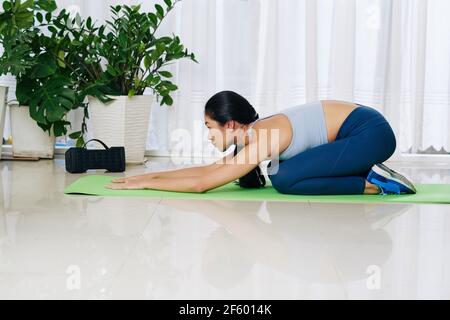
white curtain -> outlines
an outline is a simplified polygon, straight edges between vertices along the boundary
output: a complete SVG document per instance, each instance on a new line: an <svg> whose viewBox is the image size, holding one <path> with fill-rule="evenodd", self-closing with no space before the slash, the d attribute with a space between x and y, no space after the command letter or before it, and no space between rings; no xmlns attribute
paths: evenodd
<svg viewBox="0 0 450 320"><path fill-rule="evenodd" d="M212 148L206 138L206 130L203 124L203 107L209 97L221 90L233 90L246 97L262 117L293 105L320 99L347 100L371 106L382 112L390 122L397 136L398 146L394 159L404 152L420 152L429 148L450 150L450 18L450 1L444 0L183 0L161 26L160 35L177 33L188 49L196 54L199 65L184 59L170 67L179 90L174 94L174 106L161 106L154 102L147 149L173 152L183 129L190 134L191 154L211 154ZM91 15L100 22L109 16L109 5L118 3L133 4L143 2L143 9L153 10L154 1L58 0L58 6L80 11L83 16ZM80 119L80 114L74 114L72 119Z"/></svg>

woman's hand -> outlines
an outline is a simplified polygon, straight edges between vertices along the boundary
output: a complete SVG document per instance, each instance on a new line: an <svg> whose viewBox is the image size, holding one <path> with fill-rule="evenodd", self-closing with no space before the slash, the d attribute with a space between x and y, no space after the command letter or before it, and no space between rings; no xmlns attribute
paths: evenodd
<svg viewBox="0 0 450 320"><path fill-rule="evenodd" d="M124 183L134 181L139 181L144 179L146 180L150 179L154 177L154 175L153 173L150 173L146 174L134 176L122 178L117 178L112 180L113 183Z"/></svg>
<svg viewBox="0 0 450 320"><path fill-rule="evenodd" d="M148 173L150 174L146 174L128 177L122 178L117 178L112 180L112 184L109 184L105 187L109 189L119 190L130 189L144 189L148 188L149 182L154 176L152 173Z"/></svg>
<svg viewBox="0 0 450 320"><path fill-rule="evenodd" d="M149 179L145 179L141 178L141 179L128 180L123 182L109 184L105 186L106 188L116 190L129 190L146 189L150 189L150 186Z"/></svg>

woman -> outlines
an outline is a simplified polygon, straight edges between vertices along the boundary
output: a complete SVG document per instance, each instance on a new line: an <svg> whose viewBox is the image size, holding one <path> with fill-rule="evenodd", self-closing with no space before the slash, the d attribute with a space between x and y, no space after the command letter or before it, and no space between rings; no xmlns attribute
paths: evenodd
<svg viewBox="0 0 450 320"><path fill-rule="evenodd" d="M232 144L236 145L234 154L209 165L162 172L158 172L125 178L116 179L107 187L113 189L151 189L186 192L205 192L238 179L240 187L251 188L259 188L265 185L265 181L258 164L265 160L271 160L268 166L268 175L274 188L281 193L303 195L371 194L393 194L416 193L414 185L405 177L381 164L392 156L396 148L396 139L391 127L382 114L370 107L342 101L324 100L291 107L260 120L256 111L245 98L232 91L225 91L215 94L205 105L205 123L210 131L209 138L217 149L225 152ZM277 160L273 166L272 160Z"/></svg>

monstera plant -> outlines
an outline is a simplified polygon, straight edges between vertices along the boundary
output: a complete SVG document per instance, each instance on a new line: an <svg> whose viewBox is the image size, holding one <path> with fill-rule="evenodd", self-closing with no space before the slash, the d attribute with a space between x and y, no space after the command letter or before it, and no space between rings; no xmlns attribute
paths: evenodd
<svg viewBox="0 0 450 320"><path fill-rule="evenodd" d="M178 36L157 36L160 25L180 0L164 0L165 8L160 4L155 4L153 12L144 12L140 5L132 6L123 5L111 6L111 18L103 24L98 25L89 17L73 16L63 9L56 15L57 6L55 0L5 0L0 15L0 43L4 49L0 62L0 74L9 73L17 77L16 95L20 105L29 106L30 115L44 131L52 132L57 136L66 135L71 124L66 119L67 112L82 107L84 116L80 130L71 133L69 138L76 139L78 147L84 143L84 137L87 130L86 122L93 108L93 125L107 123L106 118L110 118L112 108L125 108L130 111L134 109L135 119L129 119L125 112L125 118L111 120L112 126L93 131L97 138L104 138L101 132L114 133L120 120L127 124L132 122L134 127L124 130L129 133L134 130L139 132L140 138L127 147L129 152L136 145L143 149L147 132L149 109L154 95L161 105L173 105L173 99L171 95L178 87L170 80L173 76L165 67L179 59L188 58L196 63L195 55L186 49ZM109 144L120 143L133 140L128 137L120 140L109 140ZM143 95L146 88L153 92L153 96ZM146 122L139 128L139 123L143 118ZM99 113L103 106L108 107ZM131 132L131 138L136 136Z"/></svg>
<svg viewBox="0 0 450 320"><path fill-rule="evenodd" d="M0 43L3 47L3 53L0 59L0 74L11 74L16 77L17 84L16 91L16 96L20 105L29 107L29 114L44 131L52 132L57 136L65 135L70 124L65 118L68 112L78 107L80 103L77 99L77 93L71 70L63 63L64 52L60 50L61 37L55 34L49 35L42 31L46 28L53 28L53 14L57 8L54 0L25 1L17 0L3 1L3 10L0 14Z"/></svg>

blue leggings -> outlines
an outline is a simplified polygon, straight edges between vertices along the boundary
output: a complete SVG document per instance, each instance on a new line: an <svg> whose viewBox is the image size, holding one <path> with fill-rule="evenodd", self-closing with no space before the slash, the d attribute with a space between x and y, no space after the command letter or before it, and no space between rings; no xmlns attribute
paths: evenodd
<svg viewBox="0 0 450 320"><path fill-rule="evenodd" d="M281 160L271 169L272 162L269 163L270 172L269 177L273 186L278 192L287 194L316 195L364 194L366 177L374 164L381 163L390 158L396 149L396 139L392 128L383 115L373 108L357 104L357 108L353 110L345 120L339 130L335 141L308 149L286 160Z"/></svg>

